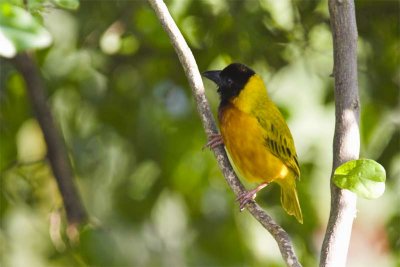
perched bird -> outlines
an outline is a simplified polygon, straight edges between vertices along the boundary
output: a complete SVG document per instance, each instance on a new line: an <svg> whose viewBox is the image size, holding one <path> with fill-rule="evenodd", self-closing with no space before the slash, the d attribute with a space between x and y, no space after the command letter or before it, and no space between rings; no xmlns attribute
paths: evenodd
<svg viewBox="0 0 400 267"><path fill-rule="evenodd" d="M205 71L202 75L217 84L220 101L218 112L219 127L221 135L214 135L206 145L212 148L224 144L232 163L241 176L251 182L260 183L255 189L246 192L238 197L241 211L251 201L255 198L256 193L271 182L275 182L281 186L281 203L285 211L290 215L294 215L299 222L304 223L296 189L296 179L300 177L300 171L293 139L290 131L282 115L279 110L269 97L265 86L260 76L247 66L237 63L232 63L222 70Z"/></svg>

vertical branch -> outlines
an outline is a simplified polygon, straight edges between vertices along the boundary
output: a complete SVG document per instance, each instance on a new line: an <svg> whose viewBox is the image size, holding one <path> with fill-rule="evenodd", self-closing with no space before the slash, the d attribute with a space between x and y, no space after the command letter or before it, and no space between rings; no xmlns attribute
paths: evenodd
<svg viewBox="0 0 400 267"><path fill-rule="evenodd" d="M360 142L359 131L359 103L357 73L357 30L355 14L354 0L329 0L329 9L331 20L331 28L333 37L334 59L335 99L335 129L333 147L333 164L331 180L331 210L327 228L321 251L321 255L320 266L339 267L345 266L352 228L352 224L356 214L356 195L350 191L340 189L332 183L332 177L335 169L345 162L359 157Z"/></svg>
<svg viewBox="0 0 400 267"><path fill-rule="evenodd" d="M45 96L44 87L41 77L36 65L27 53L21 53L11 60L15 66L20 72L25 80L26 86L31 103L44 136L47 147L49 161L64 203L67 218L70 225L82 223L86 219L87 215L80 198L73 180L73 175L65 146L60 134L56 126Z"/></svg>
<svg viewBox="0 0 400 267"><path fill-rule="evenodd" d="M204 87L198 67L194 57L184 38L181 33L170 14L165 4L162 0L147 0L154 10L164 29L168 35L184 70L196 101L198 114L199 114L205 131L208 136L217 133L217 128L214 119L204 92ZM289 235L267 214L254 202L250 202L246 207L255 219L259 221L262 226L267 229L277 242L283 258L287 266L292 267L302 267L295 254ZM235 174L225 152L224 148L220 146L213 149L216 158L219 166L228 184L234 192L236 196L240 195L245 189Z"/></svg>

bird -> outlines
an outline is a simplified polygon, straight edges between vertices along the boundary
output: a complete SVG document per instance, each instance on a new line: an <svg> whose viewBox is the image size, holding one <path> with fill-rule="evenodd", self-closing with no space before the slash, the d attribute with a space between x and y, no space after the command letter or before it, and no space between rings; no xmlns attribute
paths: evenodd
<svg viewBox="0 0 400 267"><path fill-rule="evenodd" d="M242 211L248 203L253 201L259 191L272 182L277 183L281 189L281 204L286 213L295 217L300 224L304 223L296 187L296 182L300 177L300 170L296 151L292 135L284 118L278 108L272 101L268 94L266 87L261 77L250 68L240 63L232 63L221 70L214 70L203 72L202 75L215 83L218 87L217 91L220 98L218 110L218 118L220 134L213 134L206 145L210 150L220 145L224 145L231 163L240 178L259 184L254 189L246 191L237 197Z"/></svg>

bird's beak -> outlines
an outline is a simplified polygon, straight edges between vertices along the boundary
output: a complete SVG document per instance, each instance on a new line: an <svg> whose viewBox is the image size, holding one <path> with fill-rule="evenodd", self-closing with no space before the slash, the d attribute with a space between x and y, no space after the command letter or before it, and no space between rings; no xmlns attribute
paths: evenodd
<svg viewBox="0 0 400 267"><path fill-rule="evenodd" d="M221 80L220 75L221 71L219 70L215 70L211 71L207 71L202 73L203 76L209 79L215 83L219 86L221 85Z"/></svg>

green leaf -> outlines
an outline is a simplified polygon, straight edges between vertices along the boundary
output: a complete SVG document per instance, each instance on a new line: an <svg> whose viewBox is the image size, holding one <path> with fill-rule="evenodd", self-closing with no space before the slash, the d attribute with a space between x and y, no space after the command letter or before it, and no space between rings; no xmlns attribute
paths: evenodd
<svg viewBox="0 0 400 267"><path fill-rule="evenodd" d="M19 7L6 3L0 3L0 56L11 58L18 52L34 48L43 48L48 46L51 44L52 40L51 36L47 30L41 25L37 21L29 12Z"/></svg>
<svg viewBox="0 0 400 267"><path fill-rule="evenodd" d="M379 197L383 194L385 190L385 186L386 174L384 167L375 161L370 159L359 159L346 162L337 168L334 173L333 182L339 187L343 189L347 189L357 194L358 196L369 199L374 199Z"/></svg>
<svg viewBox="0 0 400 267"><path fill-rule="evenodd" d="M62 8L66 9L75 10L79 7L79 0L52 0L55 4Z"/></svg>

